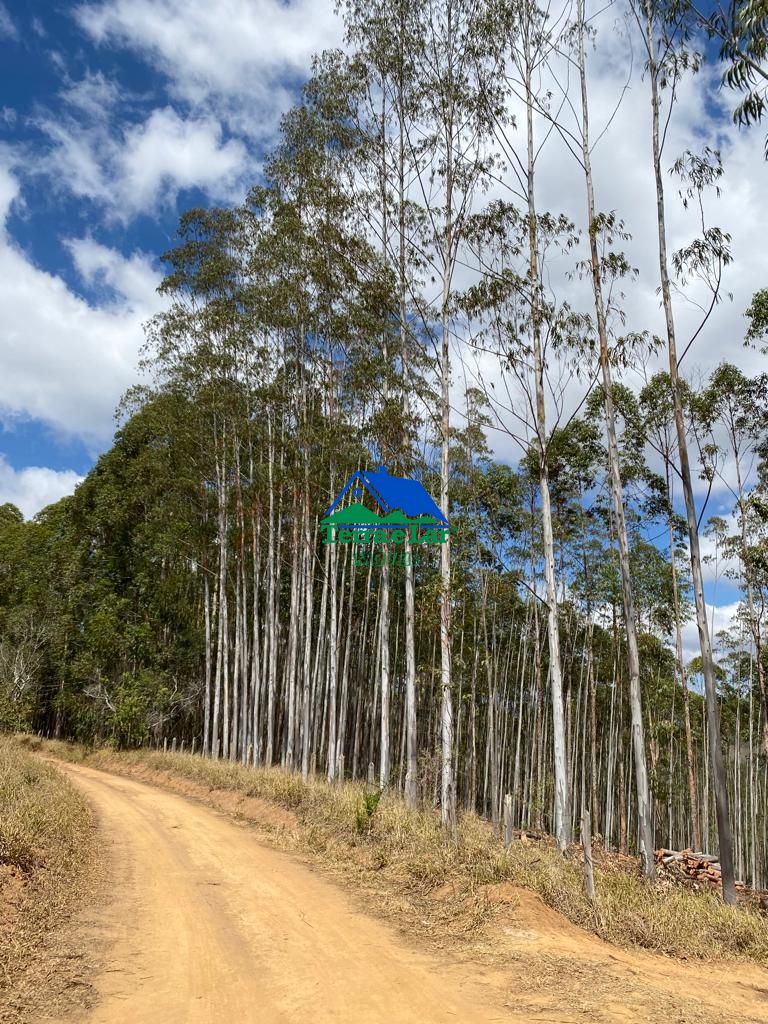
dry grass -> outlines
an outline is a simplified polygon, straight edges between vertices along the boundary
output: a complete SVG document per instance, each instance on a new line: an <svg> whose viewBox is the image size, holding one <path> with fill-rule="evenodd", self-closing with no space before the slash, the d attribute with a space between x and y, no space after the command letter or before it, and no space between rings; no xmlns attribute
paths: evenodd
<svg viewBox="0 0 768 1024"><path fill-rule="evenodd" d="M79 882L89 855L92 821L89 809L83 799L60 773L31 754L22 743L0 737L0 1020L24 1020L25 990L36 988L36 998L41 995L39 980L34 978L35 968L51 930L77 902Z"/></svg>
<svg viewBox="0 0 768 1024"><path fill-rule="evenodd" d="M455 843L447 838L434 811L410 812L396 796L385 795L370 814L366 804L367 787L360 782L334 786L277 769L257 769L185 755L146 751L116 754L106 750L87 754L79 748L50 743L46 748L57 756L115 770L150 769L185 779L208 790L223 789L269 801L294 812L299 826L281 837L282 845L318 854L326 866L347 878L354 874L360 888L373 898L378 911L411 921L445 941L485 927L495 908L490 887L503 882L533 890L546 904L574 923L619 946L643 948L683 959L717 960L742 959L768 965L768 919L755 909L726 907L716 895L692 892L662 883L646 886L631 872L596 869L597 905L593 908L585 895L578 849L565 861L547 841L525 844L517 840L507 853L487 822L471 814L461 818ZM434 899L443 887L450 890L450 898Z"/></svg>

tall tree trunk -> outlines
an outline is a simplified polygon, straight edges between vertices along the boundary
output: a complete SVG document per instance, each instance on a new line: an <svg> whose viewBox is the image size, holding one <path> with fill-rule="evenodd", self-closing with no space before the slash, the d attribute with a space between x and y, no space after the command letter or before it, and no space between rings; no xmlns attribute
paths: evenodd
<svg viewBox="0 0 768 1024"><path fill-rule="evenodd" d="M608 459L619 553L628 663L630 710L631 716L641 864L643 875L648 879L655 875L654 849L640 686L640 664L634 596L632 587L619 455L616 432L612 378L609 359L608 336L597 236L597 225L590 151L588 102L584 46L584 0L579 0L578 15L579 64L582 106L582 156L585 175L592 281L598 333L604 405L604 417L608 443Z"/></svg>
<svg viewBox="0 0 768 1024"><path fill-rule="evenodd" d="M330 783L335 779L336 773L337 696L338 655L338 598L337 575L337 544L332 544L330 554L330 585L329 589L330 619L328 654L328 715L327 720L329 729L327 767L327 778Z"/></svg>
<svg viewBox="0 0 768 1024"><path fill-rule="evenodd" d="M539 475L546 589L554 752L554 818L556 842L559 850L564 853L569 843L569 815L568 774L562 688L562 676L555 567L555 555L547 457L546 416L544 376L545 371L541 335L541 308L538 261L538 236L535 200L535 156L533 134L533 94L531 81L532 69L529 61L526 68L527 171L529 254L529 272L533 326L533 342L536 418L536 428L538 437Z"/></svg>
<svg viewBox="0 0 768 1024"><path fill-rule="evenodd" d="M408 808L415 809L418 803L416 677L415 632L415 601L413 555L409 534L406 530L405 547L405 638L406 664L405 668L406 730L406 760L405 801ZM404 84L401 77L397 108L399 125L398 167L398 286L400 351L403 370L403 399L404 427L407 431L410 409L410 367L407 298L406 255L406 208L405 179L406 170ZM404 68L404 40L401 22L400 47L400 69ZM407 432L403 438L403 457L407 456L408 440Z"/></svg>
<svg viewBox="0 0 768 1024"><path fill-rule="evenodd" d="M265 758L266 765L270 767L274 760L277 651L276 599L278 563L275 547L274 492L274 460L275 454L272 416L268 413L268 467L269 509L267 567L268 575L266 631L268 640L268 654L265 663L268 687L267 698L267 736Z"/></svg>
<svg viewBox="0 0 768 1024"><path fill-rule="evenodd" d="M736 896L732 837L714 668L704 594L697 514L689 459L681 390L680 386L673 307L668 267L664 191L661 162L659 67L656 57L653 21L646 16L645 23L651 90L652 118L652 146L657 205L657 219L660 279L668 342L669 369L674 409L681 477L685 503L695 604L707 707L707 720L719 842L719 855L722 872L723 898L726 903L736 904Z"/></svg>
<svg viewBox="0 0 768 1024"><path fill-rule="evenodd" d="M675 623L675 643L676 661L680 678L683 698L684 725L686 745L686 760L692 841L695 850L702 851L702 838L699 811L690 711L690 702L686 667L684 661L679 590L677 577L674 530L672 518L670 514L669 524L671 563L671 575L673 599L673 608ZM669 469L667 466L667 492L670 493L670 482Z"/></svg>
<svg viewBox="0 0 768 1024"><path fill-rule="evenodd" d="M203 742L203 754L209 753L211 706L212 658L211 633L211 607L210 588L206 558L203 563L204 585L204 611L205 633L205 680Z"/></svg>

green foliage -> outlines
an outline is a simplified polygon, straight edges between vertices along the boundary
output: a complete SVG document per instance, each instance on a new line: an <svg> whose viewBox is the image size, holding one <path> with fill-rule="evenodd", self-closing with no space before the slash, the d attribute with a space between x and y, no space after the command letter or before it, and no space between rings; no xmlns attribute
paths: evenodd
<svg viewBox="0 0 768 1024"><path fill-rule="evenodd" d="M102 457L75 495L43 511L34 522L25 523L6 506L0 513L0 701L0 728L27 728L37 721L84 740L100 735L122 746L145 742L152 724L177 714L199 674L201 629L196 606L196 582L189 568L196 561L201 492L191 487L185 465L190 408L171 395L143 406L119 431L113 448Z"/></svg>
<svg viewBox="0 0 768 1024"><path fill-rule="evenodd" d="M768 288L762 288L755 293L745 315L749 321L749 325L746 335L746 343L753 343L768 338ZM763 352L768 351L768 345L763 347Z"/></svg>
<svg viewBox="0 0 768 1024"><path fill-rule="evenodd" d="M742 93L743 97L734 110L733 117L735 123L746 126L761 122L766 112L766 100L768 96L768 3L764 0L731 0L727 3L715 5L711 12L696 16L710 36L720 42L719 58L726 65L721 79L725 86ZM768 138L767 136L765 154L768 160Z"/></svg>
<svg viewBox="0 0 768 1024"><path fill-rule="evenodd" d="M366 790L362 795L361 801L356 811L355 822L357 832L361 834L369 833L373 826L373 819L382 796L382 790L377 789L375 790Z"/></svg>

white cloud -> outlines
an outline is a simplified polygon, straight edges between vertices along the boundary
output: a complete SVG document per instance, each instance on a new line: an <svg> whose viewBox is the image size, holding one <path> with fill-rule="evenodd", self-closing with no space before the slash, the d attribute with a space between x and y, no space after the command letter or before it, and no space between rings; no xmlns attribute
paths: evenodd
<svg viewBox="0 0 768 1024"><path fill-rule="evenodd" d="M15 470L8 463L4 456L0 453L0 505L10 502L20 509L27 519L31 518L44 507L59 500L63 496L73 493L77 485L83 478L73 471L58 471L41 467L27 467L21 470Z"/></svg>
<svg viewBox="0 0 768 1024"><path fill-rule="evenodd" d="M157 197L166 202L174 201L179 189L198 186L213 199L225 199L231 195L245 169L248 153L240 140L222 141L222 129L218 122L210 118L184 120L169 107L154 111L145 123L127 132L124 145L116 160L117 177L116 187L124 203L134 210L150 209Z"/></svg>
<svg viewBox="0 0 768 1024"><path fill-rule="evenodd" d="M71 80L65 71L66 84L60 95L66 104L71 108L86 116L88 120L102 123L108 120L121 98L121 91L115 80L107 78L100 72L88 72L81 80Z"/></svg>
<svg viewBox="0 0 768 1024"><path fill-rule="evenodd" d="M82 280L91 287L101 284L110 290L112 298L102 304L102 308L109 306L119 311L151 309L157 302L158 276L147 255L136 253L126 258L115 250L105 246L88 237L81 239L69 239L66 244L71 253L75 267Z"/></svg>
<svg viewBox="0 0 768 1024"><path fill-rule="evenodd" d="M161 206L173 206L180 190L193 187L201 188L213 201L234 201L244 196L249 153L241 139L224 138L221 123L211 115L183 117L170 107L157 108L142 122L117 128L114 122L120 93L115 83L96 73L76 82L70 82L61 94L70 112L63 116L43 115L37 122L52 144L48 154L36 168L49 176L56 186L105 205L108 219L127 222L139 213L149 213Z"/></svg>
<svg viewBox="0 0 768 1024"><path fill-rule="evenodd" d="M167 77L169 102L155 108L140 122L125 120L125 113L137 99L102 74L89 72L80 82L72 82L66 69L66 58L59 55L59 70L66 84L61 94L67 108L64 113L42 113L36 121L50 141L50 151L36 169L71 194L105 204L108 220L127 222L138 213L151 213L161 205L172 206L182 188L198 187L213 201L240 202L259 171L261 153L254 156L248 151L273 140L282 114L293 104L300 83L308 76L313 54L341 42L342 24L330 2L266 0L223 0L215 5L198 0L110 0L79 5L73 16L92 41L105 47L128 48Z"/></svg>
<svg viewBox="0 0 768 1024"><path fill-rule="evenodd" d="M285 77L306 78L312 54L340 43L342 31L333 3L302 0L286 3L279 0L221 0L214 4L201 0L107 0L103 3L79 5L75 13L78 23L95 42L105 45L126 46L140 54L168 76L173 96L198 107L214 103L247 134L255 138L271 137L280 114L291 102L290 88L286 86Z"/></svg>
<svg viewBox="0 0 768 1024"><path fill-rule="evenodd" d="M9 12L1 0L0 1L0 38L18 39L18 30Z"/></svg>
<svg viewBox="0 0 768 1024"><path fill-rule="evenodd" d="M738 602L720 605L707 604L707 617L715 660L718 660L718 651L717 634L728 629L735 624L739 606ZM682 637L684 657L687 664L693 658L700 655L700 648L698 630L695 619L685 623L682 629Z"/></svg>
<svg viewBox="0 0 768 1024"><path fill-rule="evenodd" d="M42 168L60 187L103 204L106 219L122 219L175 202L180 189L197 186L217 201L237 201L253 176L257 144L273 137L279 113L295 98L296 88L309 72L312 53L341 41L342 25L331 0L242 0L105 0L77 6L74 16L88 37L104 48L127 49L167 76L169 94L137 123L134 97L105 75L91 72L78 82L68 78L63 57L65 112L37 119L52 141L52 153L25 173ZM123 388L133 381L142 320L158 308L151 261L141 254L125 256L88 238L69 241L73 261L83 280L103 293L92 306L71 292L62 280L39 269L5 236L0 239L1 291L7 313L0 325L4 375L0 383L0 404L88 436L106 436L112 410ZM664 160L671 250L690 240L697 231L696 216L683 210L667 168L681 151L711 140L722 146L726 170L722 198L711 203L713 218L733 234L734 266L727 271L726 286L734 291L735 303L722 303L683 364L708 369L726 355L750 373L760 367L760 356L742 348L743 312L754 290L765 283L761 254L768 207L762 130L739 131L729 121L730 94L716 91L717 67L682 81ZM658 277L648 87L636 54L633 77L618 114L593 152L598 206L621 216L634 237L622 245L641 276L626 286L627 327L663 333L663 319L655 290ZM597 48L589 57L591 115L595 138L612 114L631 60L626 39L612 31L618 9L610 8L597 21ZM584 185L578 166L553 133L540 153L537 178L540 210L566 211L580 225L584 220ZM590 309L589 282L567 278L571 257L553 264L552 285L579 309ZM683 348L697 319L691 305L678 302L678 334ZM516 461L519 447L495 433L490 440L502 456ZM10 179L0 177L0 202ZM636 372L628 377L635 386L642 378ZM483 361L483 372L491 374L490 360Z"/></svg>
<svg viewBox="0 0 768 1024"><path fill-rule="evenodd" d="M142 324L161 304L153 289L161 280L146 257L140 254L126 257L89 239L69 241L75 265L87 283L103 283L110 292L98 309L70 290L62 279L37 267L13 241L2 226L20 187L8 168L0 167L0 364L0 414L29 416L100 447L112 436L114 408L125 389L137 380L138 353L143 340Z"/></svg>

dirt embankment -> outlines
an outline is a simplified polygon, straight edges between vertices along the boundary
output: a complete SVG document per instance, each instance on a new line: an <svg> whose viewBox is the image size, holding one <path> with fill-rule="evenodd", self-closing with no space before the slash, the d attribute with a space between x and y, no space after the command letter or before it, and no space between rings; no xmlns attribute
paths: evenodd
<svg viewBox="0 0 768 1024"><path fill-rule="evenodd" d="M102 948L102 968L95 979L98 1001L88 1024L169 1022L209 1024L234 1020L264 1024L343 1022L358 1024L512 1021L583 1022L673 1022L677 1024L738 1024L768 1021L768 972L754 965L686 965L640 951L618 950L569 923L529 892L507 884L483 886L461 896L477 905L477 926L462 940L454 934L443 950L434 923L454 898L450 885L431 890L424 898L424 929L414 926L414 906L402 909L406 935L374 918L376 884L359 886L359 876L337 865L333 883L312 868L329 869L324 850L298 858L273 846L298 849L301 826L291 813L266 801L132 767L165 788L75 765L64 769L97 810L113 882L112 900L82 926L82 943ZM399 921L396 900L387 910L392 923ZM201 800L220 807L224 814L202 805ZM251 822L267 831L255 835Z"/></svg>

